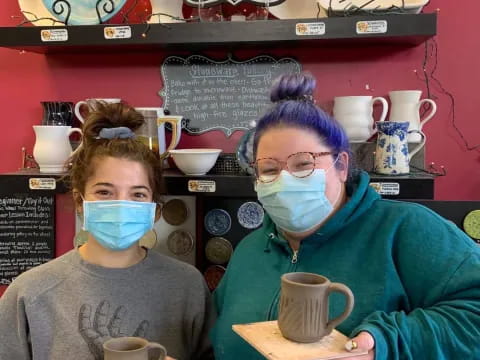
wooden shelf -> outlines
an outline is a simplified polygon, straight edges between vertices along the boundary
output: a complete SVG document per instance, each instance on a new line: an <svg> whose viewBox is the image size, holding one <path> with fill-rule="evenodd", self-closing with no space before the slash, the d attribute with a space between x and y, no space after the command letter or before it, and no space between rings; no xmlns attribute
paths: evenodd
<svg viewBox="0 0 480 360"><path fill-rule="evenodd" d="M367 43L374 44L396 44L417 45L436 35L437 27L437 13L415 14L338 17L314 19L299 19L232 22L204 22L157 24L131 24L131 37L127 39L105 39L104 28L113 25L93 25L61 27L57 26L45 27L0 27L0 47L5 47L40 53L65 52L91 52L104 51L109 52L131 50L149 50L157 48L180 48L186 50L195 50L216 47L236 48L244 46L260 46L264 47L279 46L302 46L309 45L320 46L353 44L361 46ZM356 30L358 21L377 21L382 20L387 21L387 32L380 34L358 34ZM296 35L296 27L297 23L325 23L325 35ZM68 33L68 39L64 41L52 41L46 42L41 40L41 31L47 29L65 29Z"/></svg>

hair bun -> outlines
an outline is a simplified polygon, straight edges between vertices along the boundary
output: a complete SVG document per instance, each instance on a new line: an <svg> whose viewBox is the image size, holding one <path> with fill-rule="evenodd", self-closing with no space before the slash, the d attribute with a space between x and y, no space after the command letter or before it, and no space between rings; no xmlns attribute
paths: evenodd
<svg viewBox="0 0 480 360"><path fill-rule="evenodd" d="M298 74L286 74L282 75L275 80L271 90L270 97L272 102L279 102L285 100L309 101L313 102L313 92L316 86L316 80L311 74L305 73Z"/></svg>

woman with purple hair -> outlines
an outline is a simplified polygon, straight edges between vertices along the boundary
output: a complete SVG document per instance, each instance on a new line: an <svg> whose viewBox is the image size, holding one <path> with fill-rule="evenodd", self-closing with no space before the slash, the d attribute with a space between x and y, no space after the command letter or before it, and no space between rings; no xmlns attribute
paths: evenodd
<svg viewBox="0 0 480 360"><path fill-rule="evenodd" d="M351 338L346 345L348 350L362 349L369 353L358 358L353 350L351 359L480 359L480 248L455 226L428 209L417 204L382 199L369 185L369 177L366 172L352 169L349 143L345 132L337 122L313 103L315 79L305 74L283 75L276 81L271 92L272 107L258 122L254 143L254 148L257 196L267 213L262 227L244 238L237 247L225 275L214 295L219 317L211 334L217 359L259 359L264 358L232 331L232 325L277 319L281 275L290 272L309 272L321 274L334 281L346 284L355 296L355 306L350 316L337 329ZM344 299L333 296L329 304L332 315L339 314L344 309Z"/></svg>

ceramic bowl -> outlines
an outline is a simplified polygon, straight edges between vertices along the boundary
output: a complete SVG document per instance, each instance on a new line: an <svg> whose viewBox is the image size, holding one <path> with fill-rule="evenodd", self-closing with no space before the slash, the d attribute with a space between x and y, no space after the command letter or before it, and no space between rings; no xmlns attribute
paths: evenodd
<svg viewBox="0 0 480 360"><path fill-rule="evenodd" d="M176 165L184 174L189 175L204 175L214 166L217 159L222 150L218 149L176 149L169 152L174 161Z"/></svg>

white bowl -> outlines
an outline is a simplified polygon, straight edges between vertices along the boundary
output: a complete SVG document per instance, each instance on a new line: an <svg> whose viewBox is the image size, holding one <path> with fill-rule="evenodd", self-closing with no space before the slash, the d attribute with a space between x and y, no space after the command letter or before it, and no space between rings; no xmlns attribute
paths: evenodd
<svg viewBox="0 0 480 360"><path fill-rule="evenodd" d="M176 165L181 171L187 175L204 175L214 166L217 159L222 150L218 149L177 149L169 151Z"/></svg>

